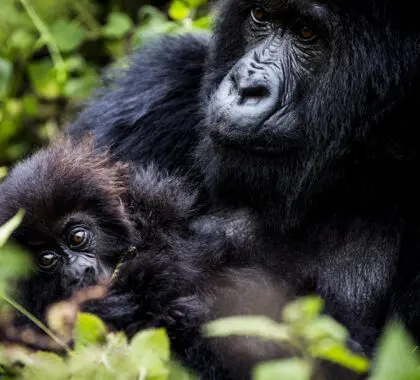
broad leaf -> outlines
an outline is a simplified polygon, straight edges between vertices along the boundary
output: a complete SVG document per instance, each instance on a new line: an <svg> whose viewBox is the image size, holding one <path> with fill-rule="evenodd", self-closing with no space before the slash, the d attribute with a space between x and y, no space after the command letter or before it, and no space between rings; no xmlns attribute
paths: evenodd
<svg viewBox="0 0 420 380"><path fill-rule="evenodd" d="M112 12L108 17L107 24L104 26L103 31L104 36L110 38L121 38L128 33L131 29L133 25L132 21L129 16L123 13L117 12Z"/></svg>
<svg viewBox="0 0 420 380"><path fill-rule="evenodd" d="M73 335L75 343L75 349L78 350L83 347L91 345L98 345L103 344L106 340L107 329L103 321L95 315L87 313L79 313L77 317L76 323L73 331Z"/></svg>
<svg viewBox="0 0 420 380"><path fill-rule="evenodd" d="M276 379L299 380L310 380L312 370L309 364L303 360L299 359L288 359L286 360L274 361L262 363L257 365L254 369L253 374L253 380L272 380Z"/></svg>

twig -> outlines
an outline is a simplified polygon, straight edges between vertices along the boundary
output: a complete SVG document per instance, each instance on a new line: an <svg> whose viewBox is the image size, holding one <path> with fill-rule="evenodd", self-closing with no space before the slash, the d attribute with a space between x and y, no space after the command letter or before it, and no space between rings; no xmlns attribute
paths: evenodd
<svg viewBox="0 0 420 380"><path fill-rule="evenodd" d="M0 292L0 297L2 298L14 308L25 316L53 340L62 347L69 354L71 354L71 349L67 344L63 342L44 324L30 313L23 307L19 304L4 294Z"/></svg>

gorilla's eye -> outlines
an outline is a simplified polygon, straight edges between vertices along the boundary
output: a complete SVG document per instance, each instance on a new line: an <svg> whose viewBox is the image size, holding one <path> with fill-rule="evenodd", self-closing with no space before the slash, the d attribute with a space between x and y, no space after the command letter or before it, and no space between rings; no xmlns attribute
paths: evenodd
<svg viewBox="0 0 420 380"><path fill-rule="evenodd" d="M56 267L59 263L59 257L56 253L49 251L40 254L37 259L37 262L40 269L50 271L56 268Z"/></svg>
<svg viewBox="0 0 420 380"><path fill-rule="evenodd" d="M317 36L316 35L313 30L309 27L305 25L306 26L302 26L299 31L299 37L303 40L304 40L308 41L313 39Z"/></svg>
<svg viewBox="0 0 420 380"><path fill-rule="evenodd" d="M269 14L264 8L260 7L256 7L251 10L251 16L253 21L258 24L263 24L268 22L269 20Z"/></svg>
<svg viewBox="0 0 420 380"><path fill-rule="evenodd" d="M68 239L70 248L75 249L80 249L85 247L89 241L90 236L89 231L83 228L78 227L70 231Z"/></svg>

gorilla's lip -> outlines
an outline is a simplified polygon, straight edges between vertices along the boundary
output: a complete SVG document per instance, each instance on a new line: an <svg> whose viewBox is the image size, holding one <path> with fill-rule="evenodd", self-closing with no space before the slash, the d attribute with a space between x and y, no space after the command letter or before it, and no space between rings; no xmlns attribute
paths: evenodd
<svg viewBox="0 0 420 380"><path fill-rule="evenodd" d="M256 140L249 140L242 138L234 138L221 132L217 130L210 131L210 136L213 142L214 143L219 146L225 148L259 156L270 157L278 157L284 154L292 148L292 146L285 145L277 146L271 146L267 144L264 144L255 139Z"/></svg>

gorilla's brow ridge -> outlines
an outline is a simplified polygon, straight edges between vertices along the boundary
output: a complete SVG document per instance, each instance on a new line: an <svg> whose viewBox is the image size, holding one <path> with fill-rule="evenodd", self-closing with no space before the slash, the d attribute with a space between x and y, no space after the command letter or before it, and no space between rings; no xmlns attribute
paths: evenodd
<svg viewBox="0 0 420 380"><path fill-rule="evenodd" d="M293 14L297 17L303 17L308 18L314 21L325 22L328 14L328 10L326 6L314 1L306 0L260 0L259 3L269 12L275 15Z"/></svg>

